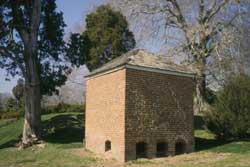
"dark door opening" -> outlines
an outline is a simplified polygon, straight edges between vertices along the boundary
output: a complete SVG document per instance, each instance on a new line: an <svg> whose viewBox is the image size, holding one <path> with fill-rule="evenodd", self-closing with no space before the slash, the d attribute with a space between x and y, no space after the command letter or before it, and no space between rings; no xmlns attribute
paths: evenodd
<svg viewBox="0 0 250 167"><path fill-rule="evenodd" d="M147 156L147 144L143 142L139 142L141 143L137 143L136 146L136 158L146 158Z"/></svg>
<svg viewBox="0 0 250 167"><path fill-rule="evenodd" d="M186 146L184 142L179 142L181 141L177 142L176 141L175 148L175 154L177 155L184 154L186 151Z"/></svg>
<svg viewBox="0 0 250 167"><path fill-rule="evenodd" d="M107 140L105 143L105 150L106 152L110 150L111 150L111 141Z"/></svg>
<svg viewBox="0 0 250 167"><path fill-rule="evenodd" d="M168 146L166 142L159 142L158 144L157 142L156 152L156 156L159 157L166 157L167 155L168 150Z"/></svg>

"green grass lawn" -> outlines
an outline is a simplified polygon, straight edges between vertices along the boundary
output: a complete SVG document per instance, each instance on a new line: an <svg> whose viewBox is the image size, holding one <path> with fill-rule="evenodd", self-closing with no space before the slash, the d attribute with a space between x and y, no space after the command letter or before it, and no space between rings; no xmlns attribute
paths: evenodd
<svg viewBox="0 0 250 167"><path fill-rule="evenodd" d="M42 116L44 133L45 134L44 138L45 142L45 148L40 148L36 146L20 151L13 147L13 144L21 138L23 120L19 120L14 123L10 124L6 126L0 127L0 167L6 167L10 166L17 167L57 167L61 166L66 167L82 167L87 166L95 161L95 159L90 157L81 158L70 153L70 150L74 148L82 148L83 130L83 114L77 113L67 113L63 114L51 114Z"/></svg>
<svg viewBox="0 0 250 167"><path fill-rule="evenodd" d="M112 167L113 166L120 166L115 163L106 163L106 159L105 161L92 156L80 156L72 153L72 150L83 147L82 140L83 140L84 132L83 114L79 113L65 113L63 114L55 114L43 115L42 120L43 120L44 140L45 147L44 148L36 146L20 151L13 146L16 142L20 140L22 129L23 120L19 120L9 124L5 124L6 120L0 120L0 167L62 167L67 167L102 166ZM219 141L214 138L214 135L204 130L203 125L203 121L201 116L196 116L195 120L196 132L195 130L196 144L196 153L166 158L158 160L139 160L127 163L126 166L145 166L166 167L168 166L175 167L250 167L250 141L239 141L231 142Z"/></svg>

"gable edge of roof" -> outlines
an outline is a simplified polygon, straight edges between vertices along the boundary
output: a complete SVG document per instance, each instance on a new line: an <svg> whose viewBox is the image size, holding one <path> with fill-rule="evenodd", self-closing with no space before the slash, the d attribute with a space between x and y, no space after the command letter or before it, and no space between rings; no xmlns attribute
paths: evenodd
<svg viewBox="0 0 250 167"><path fill-rule="evenodd" d="M116 71L120 70L124 68L132 69L144 71L151 72L159 73L171 75L185 77L195 78L196 74L197 73L187 73L178 71L174 71L168 70L157 68L142 66L133 65L125 63L110 69L108 69L104 71L100 71L100 72L88 75L85 76L85 78L99 77L100 76L109 74Z"/></svg>

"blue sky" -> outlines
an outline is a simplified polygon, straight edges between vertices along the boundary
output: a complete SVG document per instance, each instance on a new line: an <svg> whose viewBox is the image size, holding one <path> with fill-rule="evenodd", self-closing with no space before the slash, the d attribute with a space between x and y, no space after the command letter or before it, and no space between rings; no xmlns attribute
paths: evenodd
<svg viewBox="0 0 250 167"><path fill-rule="evenodd" d="M84 21L84 15L90 11L94 7L103 3L106 0L57 0L57 2L58 10L62 11L64 14L64 20L67 25L67 26L65 30L66 33L70 32L77 24L82 24ZM0 92L11 92L12 88L16 85L17 78L12 78L11 81L5 81L5 77L6 73L5 70L0 69Z"/></svg>

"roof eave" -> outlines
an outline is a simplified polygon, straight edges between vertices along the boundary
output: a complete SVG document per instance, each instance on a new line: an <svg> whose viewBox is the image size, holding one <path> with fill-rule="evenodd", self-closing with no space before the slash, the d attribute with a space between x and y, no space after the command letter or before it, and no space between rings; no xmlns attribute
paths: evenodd
<svg viewBox="0 0 250 167"><path fill-rule="evenodd" d="M108 74L121 69L124 68L126 63L122 64L118 66L104 70L94 73L91 74L91 73L83 77L87 79L88 78L95 77L99 77L97 76Z"/></svg>
<svg viewBox="0 0 250 167"><path fill-rule="evenodd" d="M97 72L97 73L90 74L85 76L86 79L94 77L98 77L99 76L108 74L124 68L139 70L144 71L159 73L171 75L194 78L196 75L196 73L189 72L191 73L186 72L176 71L168 70L157 68L142 66L128 64L124 63L125 64L122 64L113 68Z"/></svg>
<svg viewBox="0 0 250 167"><path fill-rule="evenodd" d="M197 74L192 72L188 73L188 72L175 71L163 69L150 67L142 66L128 64L124 66L126 66L126 68L139 70L151 72L166 74L172 75L185 77L189 77L194 78L196 75Z"/></svg>

